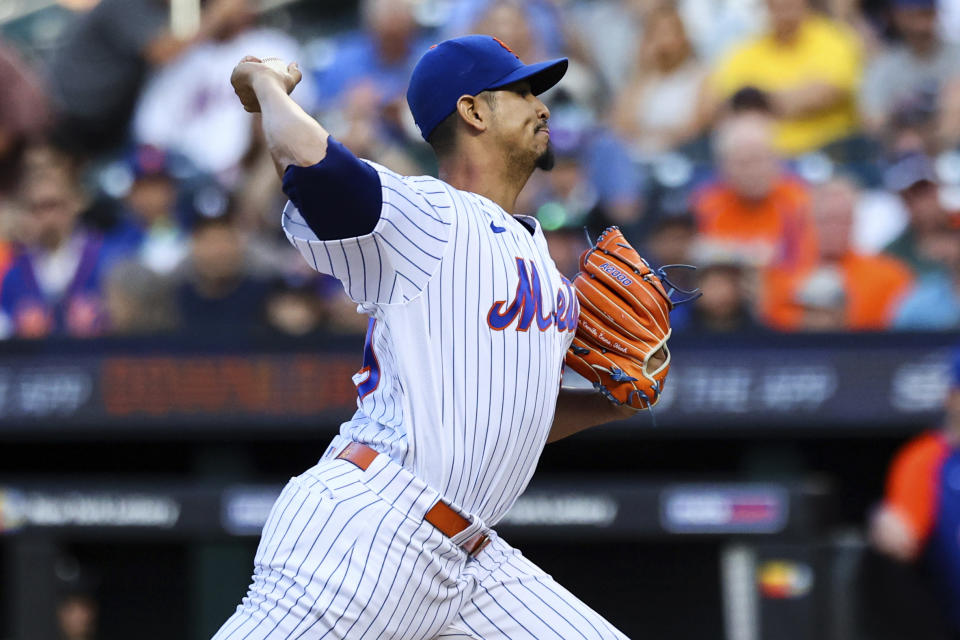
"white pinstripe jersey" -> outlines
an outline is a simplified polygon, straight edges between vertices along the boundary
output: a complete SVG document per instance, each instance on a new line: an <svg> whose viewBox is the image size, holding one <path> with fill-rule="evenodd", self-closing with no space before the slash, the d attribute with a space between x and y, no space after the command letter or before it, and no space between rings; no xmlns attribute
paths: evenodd
<svg viewBox="0 0 960 640"><path fill-rule="evenodd" d="M361 312L370 316L361 371L353 377L358 389L358 412L341 427L341 434L385 453L424 480L454 505L492 525L503 516L528 483L549 433L561 380L563 356L573 338L579 308L570 282L560 274L549 255L545 238L535 218L524 218L534 232L487 198L459 190L430 176L404 177L372 162L380 177L383 203L380 219L372 233L362 237L320 242L291 202L284 208L283 227L289 239L316 270L338 278Z"/></svg>

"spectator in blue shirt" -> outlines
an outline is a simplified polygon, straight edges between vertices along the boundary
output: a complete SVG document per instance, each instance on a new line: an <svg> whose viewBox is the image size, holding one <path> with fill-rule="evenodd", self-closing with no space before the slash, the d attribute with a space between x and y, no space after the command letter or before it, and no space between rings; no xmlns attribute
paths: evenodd
<svg viewBox="0 0 960 640"><path fill-rule="evenodd" d="M3 280L0 290L0 305L11 334L25 338L40 338L52 335L68 335L78 337L91 337L101 334L105 327L100 282L103 265L102 242L100 236L79 226L78 219L84 205L82 190L71 170L66 167L47 167L27 176L21 189L23 210L20 234L24 244Z"/></svg>

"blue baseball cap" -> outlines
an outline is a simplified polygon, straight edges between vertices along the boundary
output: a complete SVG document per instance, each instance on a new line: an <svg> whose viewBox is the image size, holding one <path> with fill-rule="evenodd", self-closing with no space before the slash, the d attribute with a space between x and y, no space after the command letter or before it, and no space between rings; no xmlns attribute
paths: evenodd
<svg viewBox="0 0 960 640"><path fill-rule="evenodd" d="M430 48L421 58L413 70L407 93L407 102L425 141L440 123L455 111L458 99L464 95L476 95L486 90L497 89L521 80L528 80L535 95L543 92L555 85L564 75L568 66L567 57L526 65L500 40L488 35L469 35L444 41Z"/></svg>

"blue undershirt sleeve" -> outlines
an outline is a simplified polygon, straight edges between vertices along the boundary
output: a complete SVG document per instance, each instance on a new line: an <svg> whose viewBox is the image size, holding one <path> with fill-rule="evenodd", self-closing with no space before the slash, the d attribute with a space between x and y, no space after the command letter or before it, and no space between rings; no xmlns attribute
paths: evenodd
<svg viewBox="0 0 960 640"><path fill-rule="evenodd" d="M359 159L331 136L328 140L326 156L317 164L306 167L291 165L286 168L282 181L283 191L301 214L304 220L319 240L332 240L358 237L371 233L379 221L382 207L382 195L380 177L373 167Z"/></svg>

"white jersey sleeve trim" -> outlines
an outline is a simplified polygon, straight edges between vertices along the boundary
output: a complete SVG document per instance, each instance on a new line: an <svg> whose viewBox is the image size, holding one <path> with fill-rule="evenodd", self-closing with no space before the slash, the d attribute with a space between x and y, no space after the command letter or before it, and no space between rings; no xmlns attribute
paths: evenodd
<svg viewBox="0 0 960 640"><path fill-rule="evenodd" d="M405 304L419 295L435 273L446 250L454 221L454 211L448 193L437 179L423 176L414 178L403 177L378 164L364 160L378 172L381 184L382 204L380 219L371 233L357 237L325 241L319 240L291 201L283 209L282 225L286 236L315 270L339 279L350 298L359 303L392 304Z"/></svg>

